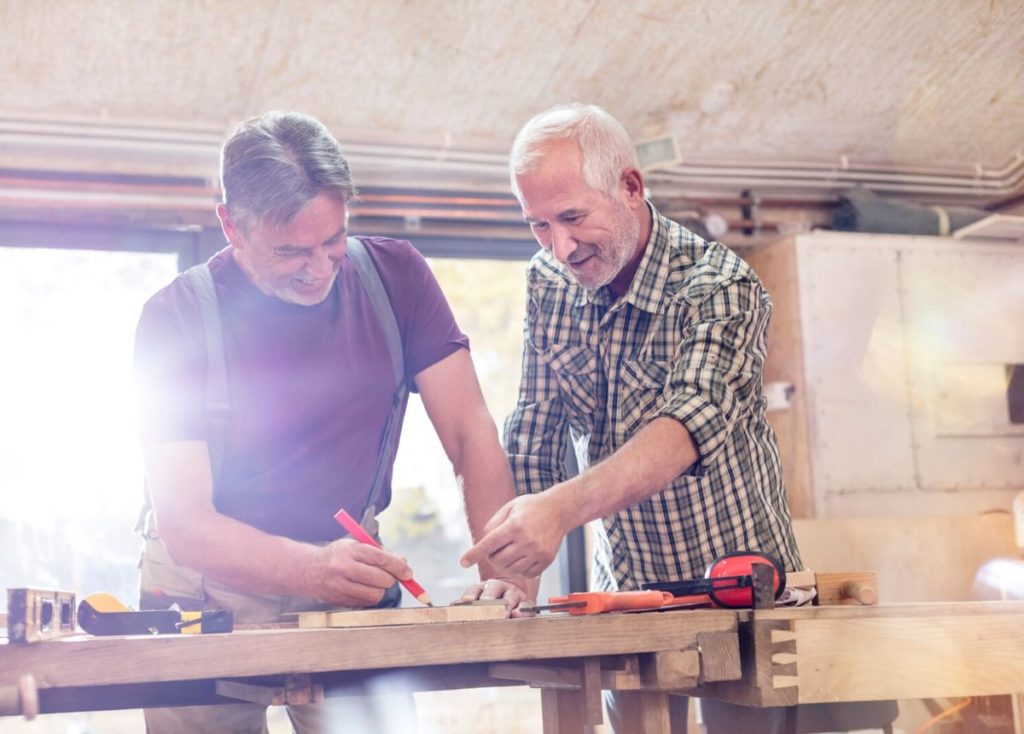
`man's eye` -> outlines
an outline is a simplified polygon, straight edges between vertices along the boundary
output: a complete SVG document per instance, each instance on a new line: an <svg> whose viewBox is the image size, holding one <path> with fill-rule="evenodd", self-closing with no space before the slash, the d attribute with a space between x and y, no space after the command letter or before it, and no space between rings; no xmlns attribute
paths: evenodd
<svg viewBox="0 0 1024 734"><path fill-rule="evenodd" d="M536 230L542 230L547 228L547 222L535 222L531 224L532 228Z"/></svg>

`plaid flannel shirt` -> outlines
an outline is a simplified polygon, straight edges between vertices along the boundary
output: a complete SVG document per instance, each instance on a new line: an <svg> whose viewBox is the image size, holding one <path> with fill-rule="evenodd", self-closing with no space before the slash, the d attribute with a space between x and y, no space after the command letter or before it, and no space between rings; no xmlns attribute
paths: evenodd
<svg viewBox="0 0 1024 734"><path fill-rule="evenodd" d="M773 554L789 570L802 568L792 529L775 436L767 422L761 381L772 301L757 276L744 261L721 243L708 243L661 215L649 204L653 219L652 233L632 284L623 296L615 301L605 286L590 293L572 281L549 252L540 250L530 263L522 377L517 407L505 422L504 442L519 494L540 492L568 478L564 461L571 438L581 470L615 452L653 418L666 415L679 421L693 437L700 459L662 491L603 520L604 533L597 532L594 584L598 589L638 589L643 583L702 577L709 562L734 550L759 550Z"/></svg>

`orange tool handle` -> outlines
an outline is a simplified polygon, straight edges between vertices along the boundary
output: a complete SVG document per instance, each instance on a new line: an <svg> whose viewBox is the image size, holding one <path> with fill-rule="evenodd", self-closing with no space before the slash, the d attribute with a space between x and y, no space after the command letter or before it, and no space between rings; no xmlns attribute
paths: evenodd
<svg viewBox="0 0 1024 734"><path fill-rule="evenodd" d="M659 608L674 599L670 593L661 591L629 591L627 592L576 592L565 596L551 597L548 603L553 604L575 603L584 602L582 606L571 608L566 610L572 615L596 614L605 612Z"/></svg>

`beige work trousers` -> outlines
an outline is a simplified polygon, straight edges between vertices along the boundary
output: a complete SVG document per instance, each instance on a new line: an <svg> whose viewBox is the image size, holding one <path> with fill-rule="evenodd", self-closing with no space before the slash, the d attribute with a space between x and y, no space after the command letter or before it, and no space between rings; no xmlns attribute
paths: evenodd
<svg viewBox="0 0 1024 734"><path fill-rule="evenodd" d="M159 538L148 537L140 566L140 609L165 609L176 603L183 610L222 608L232 610L235 624L253 624L275 622L285 613L323 610L330 606L311 598L243 593L218 583L192 570L173 564ZM389 689L385 692L357 685L329 691L323 703L288 706L288 714L293 730L299 734L359 732L416 732L415 708L410 692ZM267 734L266 707L257 703L154 708L145 710L146 731L150 734L206 733L213 734L226 733ZM399 592L386 596L382 606L395 606Z"/></svg>

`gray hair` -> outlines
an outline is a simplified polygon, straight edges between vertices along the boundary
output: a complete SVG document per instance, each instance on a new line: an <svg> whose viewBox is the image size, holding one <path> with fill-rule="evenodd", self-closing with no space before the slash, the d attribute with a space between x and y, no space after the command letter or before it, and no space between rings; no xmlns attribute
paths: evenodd
<svg viewBox="0 0 1024 734"><path fill-rule="evenodd" d="M279 225L287 224L314 198L322 193L334 194L347 204L356 196L348 164L337 141L323 123L313 117L295 112L270 111L240 123L225 143L221 154L221 183L225 205L235 224L247 234L254 227L267 222Z"/></svg>
<svg viewBox="0 0 1024 734"><path fill-rule="evenodd" d="M583 177L588 186L613 196L623 173L627 168L639 168L635 148L623 125L599 106L575 103L551 108L530 119L517 134L510 153L510 175L512 191L520 199L520 193L516 180L516 175L528 173L542 158L542 147L551 142L565 140L576 142L581 152Z"/></svg>

